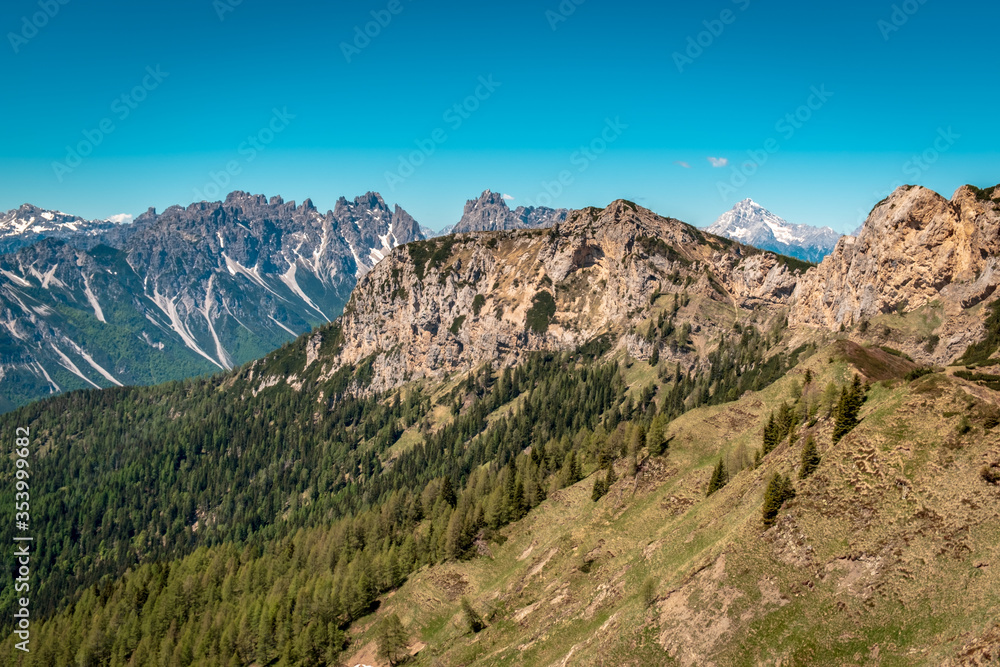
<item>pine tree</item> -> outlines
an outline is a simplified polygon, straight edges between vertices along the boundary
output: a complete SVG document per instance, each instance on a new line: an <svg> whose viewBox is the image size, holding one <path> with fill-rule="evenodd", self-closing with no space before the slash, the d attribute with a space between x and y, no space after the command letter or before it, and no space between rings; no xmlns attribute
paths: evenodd
<svg viewBox="0 0 1000 667"><path fill-rule="evenodd" d="M378 650L378 657L389 662L389 664L395 666L406 656L408 637L403 625L397 614L393 613L384 620L379 628L376 639Z"/></svg>
<svg viewBox="0 0 1000 667"><path fill-rule="evenodd" d="M728 482L728 475L723 460L720 458L714 470L708 486L707 495L708 497L725 486Z"/></svg>
<svg viewBox="0 0 1000 667"><path fill-rule="evenodd" d="M457 496L450 477L446 476L442 482L439 494L439 498L450 506L455 507L457 503Z"/></svg>
<svg viewBox="0 0 1000 667"><path fill-rule="evenodd" d="M762 447L762 456L765 456L772 451L777 446L781 439L779 435L780 428L777 423L774 413L772 412L767 423L764 428Z"/></svg>
<svg viewBox="0 0 1000 667"><path fill-rule="evenodd" d="M605 478L599 475L597 475L594 482L591 500L595 502L605 495L607 491Z"/></svg>
<svg viewBox="0 0 1000 667"><path fill-rule="evenodd" d="M649 430L646 435L646 445L648 450L652 456L660 456L666 451L666 441L664 431L664 424L666 420L662 415L658 415L652 421Z"/></svg>
<svg viewBox="0 0 1000 667"><path fill-rule="evenodd" d="M767 528L775 524L778 512L784 503L794 497L795 491L790 479L785 477L777 472L771 479L765 491L762 512L762 517L763 523Z"/></svg>
<svg viewBox="0 0 1000 667"><path fill-rule="evenodd" d="M802 480L814 472L820 463L820 457L813 436L810 434L807 439L802 452L801 465L799 476Z"/></svg>
<svg viewBox="0 0 1000 667"><path fill-rule="evenodd" d="M566 457L563 468L563 487L571 486L581 480L581 475L580 466L574 450L571 450Z"/></svg>
<svg viewBox="0 0 1000 667"><path fill-rule="evenodd" d="M655 368L659 364L660 358L659 345L654 343L653 351L650 357L649 362L650 366Z"/></svg>
<svg viewBox="0 0 1000 667"><path fill-rule="evenodd" d="M832 436L833 443L837 443L859 423L859 414L865 400L867 391L859 376L855 375L850 389L843 387L835 412L835 424Z"/></svg>

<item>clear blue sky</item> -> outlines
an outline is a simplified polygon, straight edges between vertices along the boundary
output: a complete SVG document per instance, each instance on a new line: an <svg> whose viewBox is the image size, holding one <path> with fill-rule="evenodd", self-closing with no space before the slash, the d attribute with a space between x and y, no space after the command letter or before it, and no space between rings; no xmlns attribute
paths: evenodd
<svg viewBox="0 0 1000 667"><path fill-rule="evenodd" d="M993 185L1000 181L999 88L996 84L998 7L996 3L930 0L815 3L738 0L680 3L591 0L481 2L193 0L152 1L6 0L0 10L0 66L5 94L0 110L0 210L26 202L94 218L143 211L241 189L332 207L337 198L376 189L433 228L456 222L465 200L488 188L512 195L511 205L528 202L576 208L628 197L658 212L704 226L741 198L750 197L793 222L825 224L847 232L896 183L919 183L949 195L961 184ZM751 159L749 150L758 158L744 184L733 170ZM386 25L370 24L370 43L354 38L374 16ZM77 163L66 147L81 147L88 154ZM911 162L926 150L933 161Z"/></svg>

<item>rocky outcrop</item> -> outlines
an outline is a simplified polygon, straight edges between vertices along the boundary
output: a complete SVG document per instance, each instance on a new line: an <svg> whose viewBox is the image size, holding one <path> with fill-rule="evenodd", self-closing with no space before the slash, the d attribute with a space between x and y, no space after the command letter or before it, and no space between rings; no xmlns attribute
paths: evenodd
<svg viewBox="0 0 1000 667"><path fill-rule="evenodd" d="M444 233L465 233L479 231L506 231L518 229L528 229L548 227L566 220L568 213L567 209L553 209L545 207L519 207L512 211L508 206L504 195L487 190L477 199L467 201L462 218L457 224L444 230Z"/></svg>
<svg viewBox="0 0 1000 667"><path fill-rule="evenodd" d="M810 325L831 329L851 326L888 312L907 313L933 303L941 305L944 321L938 336L946 343L930 357L939 360L952 358L975 338L982 316L966 310L992 297L1000 281L996 257L1000 249L1000 193L997 189L979 190L968 185L958 189L949 200L925 188L903 186L874 208L857 237L843 237L833 252L819 266L808 271L795 288L789 315L790 324Z"/></svg>

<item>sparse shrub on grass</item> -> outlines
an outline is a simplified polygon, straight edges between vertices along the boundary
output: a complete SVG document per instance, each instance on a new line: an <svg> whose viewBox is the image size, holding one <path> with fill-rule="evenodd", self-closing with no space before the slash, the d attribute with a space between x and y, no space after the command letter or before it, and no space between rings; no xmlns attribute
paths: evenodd
<svg viewBox="0 0 1000 667"><path fill-rule="evenodd" d="M955 371L955 376L968 381L976 383L994 390L995 391L1000 391L1000 375L984 373L972 372L968 370Z"/></svg>
<svg viewBox="0 0 1000 667"><path fill-rule="evenodd" d="M926 367L915 369L907 373L904 379L908 382L912 381L929 374L934 372L932 368Z"/></svg>
<svg viewBox="0 0 1000 667"><path fill-rule="evenodd" d="M996 486L1000 485L1000 465L993 463L995 464L985 466L981 469L980 474L983 480L992 485Z"/></svg>
<svg viewBox="0 0 1000 667"><path fill-rule="evenodd" d="M640 590L641 597L644 608L649 608L656 600L656 587L657 583L655 579L649 576L643 583Z"/></svg>
<svg viewBox="0 0 1000 667"><path fill-rule="evenodd" d="M932 353L936 349L940 342L940 335L934 334L929 336L925 342L924 349L926 353Z"/></svg>
<svg viewBox="0 0 1000 667"><path fill-rule="evenodd" d="M971 431L972 427L967 416L963 415L959 423L956 428L957 434L961 436L965 435Z"/></svg>
<svg viewBox="0 0 1000 667"><path fill-rule="evenodd" d="M894 356L905 359L912 362L913 360L910 356L903 352L897 349L887 346L881 346L880 350L881 349L885 352Z"/></svg>
<svg viewBox="0 0 1000 667"><path fill-rule="evenodd" d="M466 597L461 598L461 606L465 623L471 633L475 634L486 628L486 625L481 616L472 606Z"/></svg>

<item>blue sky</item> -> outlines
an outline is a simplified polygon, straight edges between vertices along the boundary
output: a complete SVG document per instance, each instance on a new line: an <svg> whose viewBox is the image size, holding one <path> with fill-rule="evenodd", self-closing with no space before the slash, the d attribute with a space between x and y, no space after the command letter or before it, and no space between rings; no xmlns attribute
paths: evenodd
<svg viewBox="0 0 1000 667"><path fill-rule="evenodd" d="M530 203L576 208L627 197L658 212L705 226L740 199L751 197L788 220L850 231L895 184L918 183L948 195L965 182L985 186L1000 183L1000 134L994 129L1000 89L996 84L998 7L995 3L929 0L811 3L741 0L683 3L583 0L489 3L377 0L329 2L238 0L111 1L107 0L7 0L0 11L0 71L6 96L0 108L0 210L26 202L94 218L186 203L240 189L299 200L309 197L324 211L340 197L376 190L434 229L458 221L465 200L488 188L512 195L511 205Z"/></svg>

